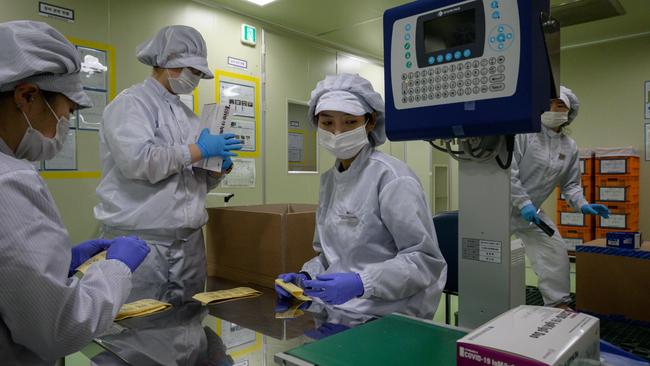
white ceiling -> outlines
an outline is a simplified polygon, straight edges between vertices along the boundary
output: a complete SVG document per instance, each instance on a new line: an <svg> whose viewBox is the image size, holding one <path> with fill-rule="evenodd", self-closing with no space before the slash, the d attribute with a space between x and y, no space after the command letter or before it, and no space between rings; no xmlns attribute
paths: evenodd
<svg viewBox="0 0 650 366"><path fill-rule="evenodd" d="M384 10L410 2L409 0L278 0L262 8L245 0L192 0L208 5L218 6L255 19L273 26L310 36L331 44L339 45L343 49L360 55L383 59L383 32L382 17ZM566 46L601 40L614 37L622 37L646 32L650 32L650 0L619 0L627 12L623 16L562 28L562 45ZM553 5L576 0L551 0Z"/></svg>

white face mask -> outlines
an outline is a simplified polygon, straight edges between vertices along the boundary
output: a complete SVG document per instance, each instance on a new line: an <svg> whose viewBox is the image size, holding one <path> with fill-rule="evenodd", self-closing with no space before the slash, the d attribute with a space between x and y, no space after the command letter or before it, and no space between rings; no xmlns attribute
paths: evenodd
<svg viewBox="0 0 650 366"><path fill-rule="evenodd" d="M52 138L45 137L40 131L33 128L28 116L23 112L24 117L28 123L28 127L21 141L18 146L15 154L18 159L26 159L30 161L38 161L49 160L56 156L62 148L67 137L70 124L68 119L64 117L57 117L54 111L45 98L44 100L50 111L57 120L56 135Z"/></svg>
<svg viewBox="0 0 650 366"><path fill-rule="evenodd" d="M318 128L318 143L339 159L350 159L357 155L362 148L369 144L367 133L366 133L365 125L350 131L336 135L321 128Z"/></svg>
<svg viewBox="0 0 650 366"><path fill-rule="evenodd" d="M546 112L542 114L541 119L542 123L547 127L553 129L557 128L568 122L568 112Z"/></svg>
<svg viewBox="0 0 650 366"><path fill-rule="evenodd" d="M166 69L171 90L176 94L191 94L198 85L201 79L201 75L196 75L188 68L183 68L180 74L177 78L173 78L169 73L169 69Z"/></svg>

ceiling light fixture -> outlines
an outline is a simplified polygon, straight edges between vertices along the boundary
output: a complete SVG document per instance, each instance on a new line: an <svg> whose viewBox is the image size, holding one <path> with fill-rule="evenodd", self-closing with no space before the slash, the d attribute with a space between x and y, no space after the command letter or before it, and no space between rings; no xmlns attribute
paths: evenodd
<svg viewBox="0 0 650 366"><path fill-rule="evenodd" d="M268 4L273 2L277 0L245 0L251 2L259 6L263 6L268 5Z"/></svg>

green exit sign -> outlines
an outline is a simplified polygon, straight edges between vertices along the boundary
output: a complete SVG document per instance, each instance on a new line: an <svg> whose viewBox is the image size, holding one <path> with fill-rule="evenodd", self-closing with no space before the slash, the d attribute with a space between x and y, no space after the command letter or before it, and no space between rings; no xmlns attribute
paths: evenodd
<svg viewBox="0 0 650 366"><path fill-rule="evenodd" d="M257 37L257 32L255 27L246 24L242 24L241 29L241 42L248 45L254 46L256 45Z"/></svg>

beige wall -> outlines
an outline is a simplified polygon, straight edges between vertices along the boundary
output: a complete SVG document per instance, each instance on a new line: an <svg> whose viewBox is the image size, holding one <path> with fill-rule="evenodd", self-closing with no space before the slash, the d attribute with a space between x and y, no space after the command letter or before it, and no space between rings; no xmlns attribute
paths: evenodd
<svg viewBox="0 0 650 366"><path fill-rule="evenodd" d="M344 72L358 73L369 79L377 90L383 94L383 70L381 66L272 29L265 32L267 50L263 55L262 36L257 47L244 46L239 41L240 24L244 22L257 26L261 37L263 27L254 21L228 12L187 1L169 0L146 0L138 1L116 0L61 0L60 5L75 9L77 18L74 24L36 15L38 0L11 1L0 0L3 10L0 14L0 21L31 19L46 21L68 36L112 45L116 52L116 84L118 92L146 78L151 70L135 60L134 51L136 46L164 25L183 24L197 28L206 39L212 69L223 69L259 78L266 87L266 98L262 106L266 116L260 126L261 155L257 160L257 184L255 188L218 190L237 194L231 204L244 204L288 202L317 202L319 174L288 174L287 169L287 100L307 101L311 90L325 75ZM650 78L650 67L646 61L650 55L647 37L563 50L562 69L563 83L575 90L582 102L580 117L572 127L574 137L580 147L614 146L633 145L643 154L643 81ZM96 201L94 192L98 179L47 179L74 242L97 236L98 226L91 213ZM431 165L438 162L424 142L386 143L379 149L406 161L419 177L429 200L433 186L430 173ZM78 136L79 171L99 172L98 140L96 131L79 131ZM215 101L215 81L201 81L199 89L199 105ZM650 209L650 193L642 183L641 195L641 229L650 230L650 223L644 214ZM457 207L457 170L452 163L450 169L451 208ZM228 55L249 61L249 69L243 72L226 65ZM320 174L332 166L333 160L327 152L320 149L318 162ZM549 213L555 210L555 197L551 197L544 207ZM650 177L647 163L642 162L642 182ZM219 197L208 197L208 206L223 205ZM266 80L261 80L263 56L266 61Z"/></svg>
<svg viewBox="0 0 650 366"><path fill-rule="evenodd" d="M261 110L267 117L259 122L260 155L256 160L257 185L253 188L225 189L218 188L214 191L235 193L235 198L228 204L233 205L286 202L316 203L318 199L319 174L294 175L287 172L287 100L308 101L311 89L326 75L341 72L355 72L367 77L379 91L383 93L383 67L346 55L338 54L335 50L279 32L264 32L262 25L255 21L220 9L204 6L190 1L168 0L140 0L136 1L118 0L60 0L56 4L76 10L76 19L74 23L38 16L38 0L11 1L0 0L0 21L31 19L47 22L69 37L111 45L115 48L116 93L142 81L150 75L150 68L138 62L135 56L136 45L150 37L163 26L175 24L189 25L199 30L205 38L208 49L208 60L212 69L219 69L259 78L263 89L262 63L265 56L267 70L266 93ZM47 182L74 243L99 235L99 226L91 212L96 203L95 190L99 179L47 179ZM98 133L93 131L79 131L77 141L78 168L80 172L100 172ZM258 47L251 47L240 44L240 27L243 22L258 27ZM199 87L199 105L215 102L215 80L203 80ZM319 153L319 172L323 172L332 166L334 159L322 149ZM227 65L228 55L248 61L248 70L235 69ZM382 149L403 159L405 150L403 144L386 144ZM208 197L207 206L222 206L224 201L219 197ZM263 33L265 33L267 48L263 55Z"/></svg>
<svg viewBox="0 0 650 366"><path fill-rule="evenodd" d="M625 146L634 146L641 155L641 176L640 229L646 233L650 232L650 164L644 161L644 81L650 80L650 36L640 38L624 40L566 49L562 53L562 82L577 94L581 104L579 116L571 126L571 135L576 141L579 147L586 148ZM544 207L547 212L555 212L555 198L553 194Z"/></svg>
<svg viewBox="0 0 650 366"><path fill-rule="evenodd" d="M73 23L69 23L55 19L38 16L38 0L30 0L15 1L9 0L0 0L0 22L25 19L43 21L48 23L69 37L95 41L106 44L109 40L108 1L102 0L85 1L81 0L69 0L59 5L75 9L77 20ZM59 208L61 215L66 226L70 231L73 242L78 242L97 235L99 227L92 213L92 209L96 203L95 190L99 179L48 179L47 183ZM98 136L96 132L90 131L78 131L77 136L78 148L77 152L78 166L79 171L94 172L99 170Z"/></svg>

